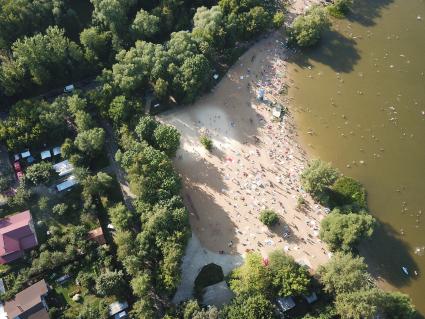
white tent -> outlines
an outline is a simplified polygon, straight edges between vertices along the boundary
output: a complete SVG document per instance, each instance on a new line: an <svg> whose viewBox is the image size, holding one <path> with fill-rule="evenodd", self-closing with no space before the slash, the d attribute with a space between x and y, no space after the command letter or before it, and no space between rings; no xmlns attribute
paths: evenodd
<svg viewBox="0 0 425 319"><path fill-rule="evenodd" d="M77 184L77 180L76 180L75 176L71 175L68 179L61 183L57 185L56 186L57 190L60 192L64 190L68 189L76 184Z"/></svg>
<svg viewBox="0 0 425 319"><path fill-rule="evenodd" d="M26 151L21 153L21 157L23 158L27 158L27 157L31 156L30 150L29 152L28 150Z"/></svg>
<svg viewBox="0 0 425 319"><path fill-rule="evenodd" d="M63 161L53 165L53 169L60 175L58 176L63 176L73 171L74 167L73 166L68 160L65 160Z"/></svg>
<svg viewBox="0 0 425 319"><path fill-rule="evenodd" d="M61 154L61 147L57 146L59 147L54 147L53 150L53 155L55 156Z"/></svg>
<svg viewBox="0 0 425 319"><path fill-rule="evenodd" d="M46 151L42 151L40 154L41 156L41 160L42 159L50 158L52 156L50 151L48 150L44 150Z"/></svg>

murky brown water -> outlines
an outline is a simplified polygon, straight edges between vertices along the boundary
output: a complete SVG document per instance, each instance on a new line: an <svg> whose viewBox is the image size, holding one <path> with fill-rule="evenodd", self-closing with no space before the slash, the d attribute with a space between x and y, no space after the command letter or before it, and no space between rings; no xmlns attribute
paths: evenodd
<svg viewBox="0 0 425 319"><path fill-rule="evenodd" d="M425 105L425 0L384 0L372 1L358 0L353 14L346 20L337 21L333 31L327 34L321 46L297 58L290 67L293 83L289 93L294 99L301 139L306 143L310 154L331 162L343 172L360 180L368 189L370 210L382 223L372 241L361 249L371 266L373 272L382 276L394 287L411 295L418 309L425 314ZM403 275L401 266L409 267L410 276Z"/></svg>

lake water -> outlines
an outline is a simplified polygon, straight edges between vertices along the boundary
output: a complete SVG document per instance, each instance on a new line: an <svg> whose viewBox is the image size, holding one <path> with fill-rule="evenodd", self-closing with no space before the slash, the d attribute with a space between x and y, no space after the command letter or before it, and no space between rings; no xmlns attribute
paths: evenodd
<svg viewBox="0 0 425 319"><path fill-rule="evenodd" d="M319 47L296 57L296 61L291 61L290 71L293 82L288 94L292 97L301 139L305 144L310 155L331 162L344 173L360 180L367 187L370 211L379 220L380 225L372 240L361 247L361 252L367 259L371 272L384 278L393 288L408 293L421 313L425 313L425 82L425 2L421 0L382 0L374 1L357 0L353 12L347 19L336 21L332 31L327 34ZM406 276L402 271L402 265L409 269L410 275Z"/></svg>

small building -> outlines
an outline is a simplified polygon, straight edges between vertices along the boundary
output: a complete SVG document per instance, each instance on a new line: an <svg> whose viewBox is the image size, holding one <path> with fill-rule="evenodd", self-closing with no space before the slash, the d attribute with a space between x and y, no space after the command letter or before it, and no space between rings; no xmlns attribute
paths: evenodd
<svg viewBox="0 0 425 319"><path fill-rule="evenodd" d="M76 177L73 175L70 176L70 177L63 182L55 186L59 192L66 190L70 188L78 183Z"/></svg>
<svg viewBox="0 0 425 319"><path fill-rule="evenodd" d="M25 250L32 248L38 245L37 238L31 214L29 210L9 216L0 220L0 264L5 264L22 257Z"/></svg>
<svg viewBox="0 0 425 319"><path fill-rule="evenodd" d="M59 146L55 147L53 149L53 156L56 156L61 154L61 147Z"/></svg>
<svg viewBox="0 0 425 319"><path fill-rule="evenodd" d="M70 93L74 91L75 87L73 84L72 84L65 86L64 91L64 93Z"/></svg>
<svg viewBox="0 0 425 319"><path fill-rule="evenodd" d="M45 150L41 152L40 155L42 160L49 158L51 158L52 155L51 154L50 150Z"/></svg>
<svg viewBox="0 0 425 319"><path fill-rule="evenodd" d="M17 318L22 319L49 319L48 308L44 298L47 296L49 289L44 279L27 288L16 294L14 298L0 305L0 318L15 319Z"/></svg>
<svg viewBox="0 0 425 319"><path fill-rule="evenodd" d="M53 168L59 176L64 176L72 172L74 169L73 165L67 160L64 160L64 161L57 163L52 166Z"/></svg>
<svg viewBox="0 0 425 319"><path fill-rule="evenodd" d="M118 319L125 318L127 317L127 313L126 309L128 308L128 304L126 301L122 302L117 301L109 305L108 309L109 311L109 315L111 318Z"/></svg>
<svg viewBox="0 0 425 319"><path fill-rule="evenodd" d="M99 227L97 228L92 230L88 232L88 236L87 238L96 242L100 245L102 245L106 244L106 241L104 236L103 231L101 227Z"/></svg>
<svg viewBox="0 0 425 319"><path fill-rule="evenodd" d="M288 311L292 309L296 306L296 305L292 297L287 297L283 298L279 298L278 297L277 302L279 306L283 313L284 312Z"/></svg>

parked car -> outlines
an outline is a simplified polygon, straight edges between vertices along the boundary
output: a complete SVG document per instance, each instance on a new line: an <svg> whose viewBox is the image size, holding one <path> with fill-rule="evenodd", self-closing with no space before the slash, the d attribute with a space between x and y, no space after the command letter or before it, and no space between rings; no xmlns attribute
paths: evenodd
<svg viewBox="0 0 425 319"><path fill-rule="evenodd" d="M19 181L23 180L25 176L23 172L21 171L17 172L16 174Z"/></svg>
<svg viewBox="0 0 425 319"><path fill-rule="evenodd" d="M64 91L64 93L71 93L73 92L75 88L73 84L72 84L65 86Z"/></svg>
<svg viewBox="0 0 425 319"><path fill-rule="evenodd" d="M14 165L15 172L21 172L22 170L21 166L19 162L20 161L16 161L15 163L14 161L13 167Z"/></svg>

